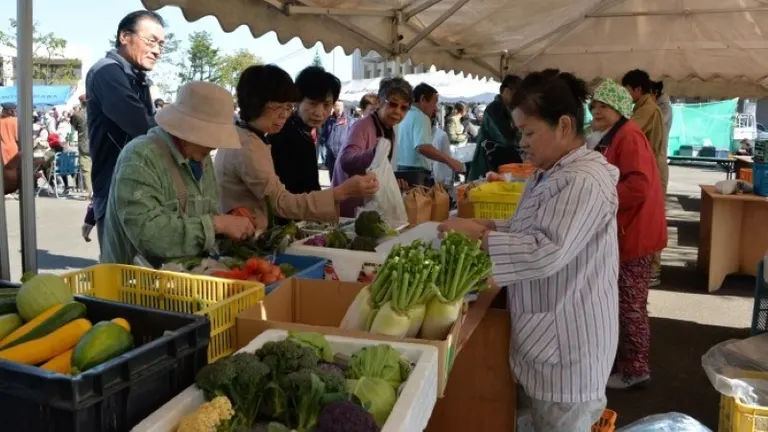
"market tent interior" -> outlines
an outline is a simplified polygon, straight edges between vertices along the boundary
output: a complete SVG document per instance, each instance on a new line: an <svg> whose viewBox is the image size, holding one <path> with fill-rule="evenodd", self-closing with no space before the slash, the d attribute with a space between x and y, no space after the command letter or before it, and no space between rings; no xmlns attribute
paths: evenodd
<svg viewBox="0 0 768 432"><path fill-rule="evenodd" d="M33 86L33 106L50 106L63 105L67 103L72 92L72 87L64 85L54 85L50 86ZM17 103L17 87L13 86L7 87L0 87L0 103Z"/></svg>
<svg viewBox="0 0 768 432"><path fill-rule="evenodd" d="M274 30L282 43L298 36L308 48L320 40L327 47L342 46L347 54L358 48L364 53L372 50L395 60L410 58L413 62L484 77L499 78L504 72L520 73L554 67L574 73L589 81L605 77L619 78L628 70L636 68L647 70L654 79L663 79L670 94L680 97L690 96L712 98L768 96L768 5L761 0L495 0L141 0L148 9L158 9L165 6L178 6L190 22L212 14L226 32L246 24L255 37Z"/></svg>
<svg viewBox="0 0 768 432"><path fill-rule="evenodd" d="M498 95L500 83L491 79L477 79L464 77L459 74L441 71L435 71L426 73L405 75L402 77L414 86L424 82L437 89L441 102L446 103L464 102L471 103L489 103ZM365 94L371 93L376 94L378 90L381 78L353 80L342 83L342 90L339 98L344 101L358 103Z"/></svg>

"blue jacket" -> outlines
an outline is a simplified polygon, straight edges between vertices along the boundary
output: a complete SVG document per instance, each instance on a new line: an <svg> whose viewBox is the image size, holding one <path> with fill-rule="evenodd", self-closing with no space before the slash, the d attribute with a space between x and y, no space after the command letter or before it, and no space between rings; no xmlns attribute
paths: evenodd
<svg viewBox="0 0 768 432"><path fill-rule="evenodd" d="M137 70L114 50L107 52L106 57L96 62L88 72L86 78L88 133L93 167L92 171L93 193L95 197L106 198L109 194L109 188L117 159L123 147L134 138L146 134L149 129L156 125L154 118L155 110L150 93L151 82L147 78L145 72Z"/></svg>

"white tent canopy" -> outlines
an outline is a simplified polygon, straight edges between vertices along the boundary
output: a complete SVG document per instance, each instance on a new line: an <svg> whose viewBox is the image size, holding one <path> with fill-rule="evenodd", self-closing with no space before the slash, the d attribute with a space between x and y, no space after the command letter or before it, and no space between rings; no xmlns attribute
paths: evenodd
<svg viewBox="0 0 768 432"><path fill-rule="evenodd" d="M441 102L448 103L460 102L475 103L489 103L498 95L500 84L494 80L466 78L457 74L441 71L436 71L427 73L409 74L402 77L413 86L426 82L437 90ZM339 98L344 101L357 103L366 94L370 93L377 94L381 78L353 80L342 83L342 90Z"/></svg>
<svg viewBox="0 0 768 432"><path fill-rule="evenodd" d="M365 53L372 50L390 59L402 60L406 58L442 69L495 78L507 73L520 73L552 67L572 72L589 81L604 77L620 78L628 69L640 68L648 71L654 79L664 79L666 88L676 96L724 97L768 95L768 18L768 2L762 0L313 0L142 0L146 8L157 9L166 6L179 6L188 20L193 21L208 15L216 16L226 32L246 24L257 37L274 30L282 43L298 36L308 48L320 40L327 47L342 46L348 54L358 48Z"/></svg>

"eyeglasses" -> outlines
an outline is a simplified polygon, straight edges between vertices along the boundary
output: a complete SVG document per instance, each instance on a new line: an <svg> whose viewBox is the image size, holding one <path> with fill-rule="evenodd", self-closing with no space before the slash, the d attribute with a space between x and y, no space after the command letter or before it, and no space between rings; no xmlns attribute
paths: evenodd
<svg viewBox="0 0 768 432"><path fill-rule="evenodd" d="M285 114L291 114L295 109L295 104L288 103L284 104L270 104L268 103L265 108L267 110L271 112L275 112Z"/></svg>
<svg viewBox="0 0 768 432"><path fill-rule="evenodd" d="M136 34L135 35L145 43L146 43L149 48L154 48L159 47L161 51L164 50L165 46L165 41L159 40L152 38L150 38Z"/></svg>
<svg viewBox="0 0 768 432"><path fill-rule="evenodd" d="M410 104L400 104L396 102L387 100L385 100L385 102L390 109L399 109L404 112L408 111L410 108Z"/></svg>

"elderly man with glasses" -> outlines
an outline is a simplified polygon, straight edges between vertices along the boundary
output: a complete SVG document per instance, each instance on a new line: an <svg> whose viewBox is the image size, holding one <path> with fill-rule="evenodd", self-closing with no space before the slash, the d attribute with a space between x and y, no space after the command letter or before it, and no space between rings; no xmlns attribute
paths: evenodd
<svg viewBox="0 0 768 432"><path fill-rule="evenodd" d="M150 92L151 83L145 75L154 68L163 51L165 33L163 19L154 12L142 10L130 13L121 20L117 29L114 49L110 51L89 70L86 77L88 132L92 162L93 205L100 245L104 237L104 224L111 181L118 156L127 143L139 136L146 134L148 130L156 125L154 118L155 109Z"/></svg>

